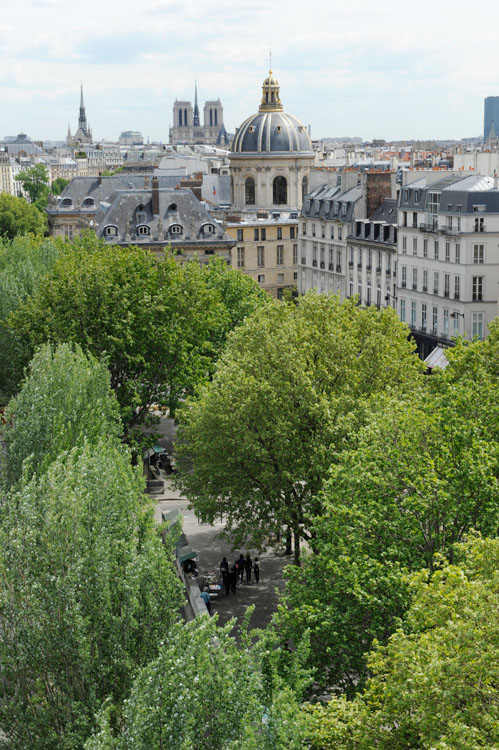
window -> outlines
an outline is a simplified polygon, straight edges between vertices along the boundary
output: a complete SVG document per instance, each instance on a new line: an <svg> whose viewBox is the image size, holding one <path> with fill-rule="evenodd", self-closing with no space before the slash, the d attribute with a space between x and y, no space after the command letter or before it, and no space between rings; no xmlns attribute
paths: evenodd
<svg viewBox="0 0 499 750"><path fill-rule="evenodd" d="M370 270L371 270L372 266L372 251L369 247L368 252L367 269Z"/></svg>
<svg viewBox="0 0 499 750"><path fill-rule="evenodd" d="M401 287L406 288L407 284L407 267L405 266L401 266Z"/></svg>
<svg viewBox="0 0 499 750"><path fill-rule="evenodd" d="M264 267L265 265L264 246L258 246L257 249L257 266L260 267Z"/></svg>
<svg viewBox="0 0 499 750"><path fill-rule="evenodd" d="M282 240L282 227L277 227L277 238L278 240Z"/></svg>
<svg viewBox="0 0 499 750"><path fill-rule="evenodd" d="M483 276L472 276L472 301L482 301L483 297Z"/></svg>
<svg viewBox="0 0 499 750"><path fill-rule="evenodd" d="M67 197L65 198L63 198L60 202L60 207L67 208L72 206L72 199Z"/></svg>
<svg viewBox="0 0 499 750"><path fill-rule="evenodd" d="M428 270L423 268L422 292L427 292L428 290Z"/></svg>
<svg viewBox="0 0 499 750"><path fill-rule="evenodd" d="M287 203L287 182L286 178L282 176L277 176L279 177L274 178L273 185L273 205L282 205Z"/></svg>
<svg viewBox="0 0 499 750"><path fill-rule="evenodd" d="M254 230L254 240L257 241L259 240L259 230L260 229L256 228Z"/></svg>
<svg viewBox="0 0 499 750"><path fill-rule="evenodd" d="M403 219L402 226L407 227L407 213L405 210L403 213Z"/></svg>
<svg viewBox="0 0 499 750"><path fill-rule="evenodd" d="M308 192L308 179L307 177L303 177L302 182L302 202L303 202Z"/></svg>
<svg viewBox="0 0 499 750"><path fill-rule="evenodd" d="M415 203L419 203L420 197L420 191L421 190L418 189L414 190L414 201Z"/></svg>
<svg viewBox="0 0 499 750"><path fill-rule="evenodd" d="M177 210L177 205L174 203L170 204L169 205L167 211L170 212L176 212Z"/></svg>
<svg viewBox="0 0 499 750"><path fill-rule="evenodd" d="M296 227L294 226L290 226L290 239L295 239L296 237Z"/></svg>
<svg viewBox="0 0 499 750"><path fill-rule="evenodd" d="M284 273L278 273L277 276L277 281L280 283L284 282Z"/></svg>
<svg viewBox="0 0 499 750"><path fill-rule="evenodd" d="M427 258L428 256L428 241L429 240L425 239L423 241L423 257Z"/></svg>
<svg viewBox="0 0 499 750"><path fill-rule="evenodd" d="M443 314L443 333L446 338L449 334L449 310L445 308L444 307Z"/></svg>
<svg viewBox="0 0 499 750"><path fill-rule="evenodd" d="M277 265L283 265L284 247L283 245L277 245L276 254L276 261Z"/></svg>
<svg viewBox="0 0 499 750"><path fill-rule="evenodd" d="M421 328L423 332L425 332L427 328L427 305L426 303L422 303L421 308Z"/></svg>
<svg viewBox="0 0 499 750"><path fill-rule="evenodd" d="M454 299L460 299L460 278L459 276L455 276L454 293Z"/></svg>
<svg viewBox="0 0 499 750"><path fill-rule="evenodd" d="M413 290L417 290L418 282L418 269L414 267L412 269L412 286Z"/></svg>
<svg viewBox="0 0 499 750"><path fill-rule="evenodd" d="M315 237L316 235L316 228L315 223L312 223L312 236Z"/></svg>
<svg viewBox="0 0 499 750"><path fill-rule="evenodd" d="M95 205L94 200L92 197L86 197L83 201L82 206L85 208L93 207Z"/></svg>
<svg viewBox="0 0 499 750"><path fill-rule="evenodd" d="M297 244L293 244L293 265L295 265L297 264L298 256L298 246Z"/></svg>
<svg viewBox="0 0 499 750"><path fill-rule="evenodd" d="M366 305L369 306L371 305L371 283L369 280L367 283L367 290Z"/></svg>
<svg viewBox="0 0 499 750"><path fill-rule="evenodd" d="M362 284L360 280L358 282L357 294L358 296L358 304L360 305L362 302Z"/></svg>
<svg viewBox="0 0 499 750"><path fill-rule="evenodd" d="M141 225L137 227L137 234L140 235L148 235L150 234L150 230L149 226L145 225Z"/></svg>
<svg viewBox="0 0 499 750"><path fill-rule="evenodd" d="M336 270L337 272L341 272L342 259L342 255L341 250L337 250L336 253Z"/></svg>
<svg viewBox="0 0 499 750"><path fill-rule="evenodd" d="M341 241L342 239L342 228L340 225L338 228L338 240Z"/></svg>
<svg viewBox="0 0 499 750"><path fill-rule="evenodd" d="M65 238L71 240L73 239L74 233L74 226L72 225L65 225L63 229ZM106 232L106 234L111 234L111 232ZM115 233L116 235L117 233L117 229ZM110 227L107 228L110 229Z"/></svg>
<svg viewBox="0 0 499 750"><path fill-rule="evenodd" d="M473 262L476 263L483 263L484 261L484 245L482 244L480 245L474 245L473 248Z"/></svg>
<svg viewBox="0 0 499 750"><path fill-rule="evenodd" d="M305 237L306 235L306 222L303 222L302 229L302 233Z"/></svg>
<svg viewBox="0 0 499 750"><path fill-rule="evenodd" d="M416 302L415 300L411 300L411 320L410 324L412 328L416 328Z"/></svg>
<svg viewBox="0 0 499 750"><path fill-rule="evenodd" d="M439 273L440 272L436 271L433 274L433 294L439 295Z"/></svg>
<svg viewBox="0 0 499 750"><path fill-rule="evenodd" d="M212 234L214 233L215 229L214 225L207 223L206 223L202 225L201 230L201 231L203 235Z"/></svg>
<svg viewBox="0 0 499 750"><path fill-rule="evenodd" d="M258 282L260 283L264 283L265 281L265 275L258 275Z"/></svg>
<svg viewBox="0 0 499 750"><path fill-rule="evenodd" d="M413 215L412 222L412 226L413 228L417 228L417 212L413 212L412 217Z"/></svg>
<svg viewBox="0 0 499 750"><path fill-rule="evenodd" d="M116 236L118 233L117 227L113 225L108 225L110 226L106 226L104 230L104 234L107 236Z"/></svg>
<svg viewBox="0 0 499 750"><path fill-rule="evenodd" d="M333 239L334 239L334 226L335 225L331 224L330 231L330 238Z"/></svg>
<svg viewBox="0 0 499 750"><path fill-rule="evenodd" d="M440 241L436 240L434 242L434 259L438 259L439 257L439 242Z"/></svg>
<svg viewBox="0 0 499 750"><path fill-rule="evenodd" d="M245 264L245 251L244 247L238 247L237 250L237 267L240 268L244 268Z"/></svg>
<svg viewBox="0 0 499 750"><path fill-rule="evenodd" d="M266 228L261 228L260 233L260 240L262 241L266 240Z"/></svg>
<svg viewBox="0 0 499 750"><path fill-rule="evenodd" d="M472 313L472 338L476 337L483 340L484 326L484 314L479 312L477 313Z"/></svg>
<svg viewBox="0 0 499 750"><path fill-rule="evenodd" d="M417 237L414 237L413 240L413 255L417 255L418 250L418 246Z"/></svg>
<svg viewBox="0 0 499 750"><path fill-rule="evenodd" d="M245 181L245 205L255 205L255 181L253 177L247 177Z"/></svg>
<svg viewBox="0 0 499 750"><path fill-rule="evenodd" d="M181 225L177 224L174 224L169 227L169 231L171 235L178 234L182 234L183 229Z"/></svg>
<svg viewBox="0 0 499 750"><path fill-rule="evenodd" d="M432 334L437 334L438 328L438 307L436 306L432 306Z"/></svg>
<svg viewBox="0 0 499 750"><path fill-rule="evenodd" d="M428 211L432 213L436 213L439 211L440 201L440 193L432 193L430 192L428 196Z"/></svg>
<svg viewBox="0 0 499 750"><path fill-rule="evenodd" d="M475 217L474 227L474 231L477 232L484 232L484 218L482 217Z"/></svg>
<svg viewBox="0 0 499 750"><path fill-rule="evenodd" d="M450 274L446 273L444 275L444 297L449 297L450 295Z"/></svg>
<svg viewBox="0 0 499 750"><path fill-rule="evenodd" d="M450 242L446 242L445 245L445 261L449 262L450 260Z"/></svg>
<svg viewBox="0 0 499 750"><path fill-rule="evenodd" d="M324 238L325 238L326 234L326 229L325 224L321 224L321 237Z"/></svg>
<svg viewBox="0 0 499 750"><path fill-rule="evenodd" d="M349 281L349 297L352 297L353 295L353 279L350 278Z"/></svg>
<svg viewBox="0 0 499 750"><path fill-rule="evenodd" d="M376 292L376 304L379 309L381 306L381 288L378 284Z"/></svg>
<svg viewBox="0 0 499 750"><path fill-rule="evenodd" d="M456 243L455 250L455 263L459 263L461 262L460 257L460 244L458 243Z"/></svg>
<svg viewBox="0 0 499 750"><path fill-rule="evenodd" d="M459 331L459 317L460 317L457 312L458 311L453 311L453 329L454 335L457 335Z"/></svg>
<svg viewBox="0 0 499 750"><path fill-rule="evenodd" d="M349 266L353 266L354 264L354 251L352 247L350 247L348 251L349 253Z"/></svg>
<svg viewBox="0 0 499 750"><path fill-rule="evenodd" d="M402 238L402 251L405 253L407 250L407 238L408 237L404 236Z"/></svg>
<svg viewBox="0 0 499 750"><path fill-rule="evenodd" d="M237 241L243 241L243 229L238 229L237 232Z"/></svg>

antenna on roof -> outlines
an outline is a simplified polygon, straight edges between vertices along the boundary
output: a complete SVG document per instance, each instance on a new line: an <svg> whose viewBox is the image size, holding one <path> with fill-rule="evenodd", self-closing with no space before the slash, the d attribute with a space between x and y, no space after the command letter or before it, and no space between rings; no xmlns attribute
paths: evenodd
<svg viewBox="0 0 499 750"><path fill-rule="evenodd" d="M271 73L272 69L272 58L271 39L271 35L269 35L269 70Z"/></svg>

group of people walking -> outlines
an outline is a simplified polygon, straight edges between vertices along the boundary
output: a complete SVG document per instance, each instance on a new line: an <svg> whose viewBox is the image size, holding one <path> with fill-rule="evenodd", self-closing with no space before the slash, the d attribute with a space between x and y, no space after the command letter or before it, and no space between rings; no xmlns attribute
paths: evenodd
<svg viewBox="0 0 499 750"><path fill-rule="evenodd" d="M238 559L237 558L231 567L225 556L220 564L220 572L224 587L226 596L229 596L229 593L236 594L236 589L238 582L242 583L245 575L247 584L251 583L252 573L254 574L255 581L258 585L260 578L260 570L259 559L257 556L253 561L249 553L245 556L241 553Z"/></svg>

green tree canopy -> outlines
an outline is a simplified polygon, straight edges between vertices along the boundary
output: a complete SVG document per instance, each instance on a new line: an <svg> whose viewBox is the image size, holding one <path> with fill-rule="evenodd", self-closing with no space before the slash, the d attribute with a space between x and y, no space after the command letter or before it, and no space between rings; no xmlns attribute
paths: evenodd
<svg viewBox="0 0 499 750"><path fill-rule="evenodd" d="M12 239L18 235L31 233L37 235L43 235L47 228L47 220L45 215L35 205L31 205L23 198L19 198L6 193L0 193L0 238L8 239Z"/></svg>
<svg viewBox="0 0 499 750"><path fill-rule="evenodd" d="M70 182L71 181L64 178L60 177L52 181L50 191L55 196L59 196Z"/></svg>
<svg viewBox="0 0 499 750"><path fill-rule="evenodd" d="M11 241L0 241L0 391L10 396L18 386L22 374L16 367L16 346L15 339L6 325L7 317L33 294L41 279L51 268L62 250L62 244L59 240L29 236L17 236Z"/></svg>
<svg viewBox="0 0 499 750"><path fill-rule="evenodd" d="M452 561L454 547L472 528L494 537L499 526L499 387L497 326L489 340L468 345L462 341L449 355L449 368L426 379L424 388L412 392L410 398L381 399L369 423L360 430L356 446L343 450L322 493L325 514L316 520L316 554L305 557L301 570L289 570L287 584L276 621L283 638L299 639L304 631L310 631L312 662L317 669L318 684L340 686L351 691L359 688L367 673L365 655L374 639L385 642L403 615L410 598L405 574L425 566L431 571L442 553Z"/></svg>
<svg viewBox="0 0 499 750"><path fill-rule="evenodd" d="M381 393L400 393L415 386L421 370L404 326L397 319L394 311L359 308L352 299L341 303L334 296L309 294L294 304L275 303L259 310L231 335L212 382L203 388L199 399L191 401L182 412L178 446L180 469L179 482L202 519L208 523L223 515L228 531L238 544L249 542L258 547L267 534L289 527L295 538L295 559L299 559L299 540L302 536L313 544L312 518L321 512L322 502L318 496L335 456L349 435L354 435Z"/></svg>
<svg viewBox="0 0 499 750"><path fill-rule="evenodd" d="M73 350L70 345L62 344L55 349L45 344L34 356L26 380L17 396L10 401L6 414L7 424L4 433L5 449L0 459L2 483L6 488L18 482L24 474L25 481L34 474L42 474L53 461L64 451L68 451L86 441L93 445L105 436L110 440L117 440L122 431L117 402L111 389L107 368L90 355L85 356L78 346Z"/></svg>
<svg viewBox="0 0 499 750"><path fill-rule="evenodd" d="M171 256L159 261L146 250L137 248L122 248L101 242L90 232L71 244L32 297L10 317L9 326L15 340L21 363L27 363L38 346L47 340L72 342L107 362L111 375L111 383L117 395L126 429L143 420L151 404L164 404L173 413L180 401L211 373L220 343L220 329L226 335L230 322L228 310L214 284L208 285L202 266L196 262L180 264Z"/></svg>
<svg viewBox="0 0 499 750"><path fill-rule="evenodd" d="M43 210L46 206L50 190L49 185L49 176L47 168L44 164L38 163L18 174L17 179L23 186L24 191L28 194L29 199L32 204L36 204L39 209Z"/></svg>

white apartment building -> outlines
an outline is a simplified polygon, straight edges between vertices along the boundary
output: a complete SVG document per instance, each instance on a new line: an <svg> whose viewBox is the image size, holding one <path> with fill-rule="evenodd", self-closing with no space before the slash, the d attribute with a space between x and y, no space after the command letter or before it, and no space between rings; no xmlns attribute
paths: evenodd
<svg viewBox="0 0 499 750"><path fill-rule="evenodd" d="M23 196L24 194L22 184L17 180L17 176L24 168L17 159L6 154L0 154L0 192L8 193L15 196Z"/></svg>
<svg viewBox="0 0 499 750"><path fill-rule="evenodd" d="M409 173L408 180L415 180L402 186L399 197L398 212L398 307L401 320L409 324L422 357L426 357L436 345L449 345L453 337L460 335L470 338L487 336L489 323L497 316L499 273L499 193L497 178L456 172L448 174L428 173L418 179L417 175Z"/></svg>

